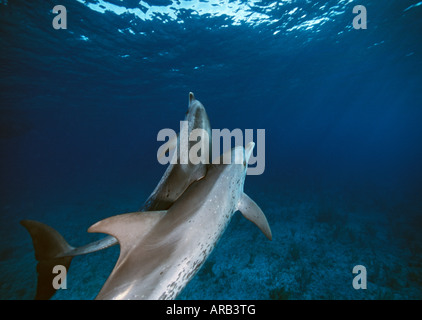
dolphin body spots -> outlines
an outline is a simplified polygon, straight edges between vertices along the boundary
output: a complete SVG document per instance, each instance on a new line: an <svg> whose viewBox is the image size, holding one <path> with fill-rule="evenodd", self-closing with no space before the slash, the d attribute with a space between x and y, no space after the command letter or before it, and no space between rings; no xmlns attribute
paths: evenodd
<svg viewBox="0 0 422 320"><path fill-rule="evenodd" d="M243 191L248 161L255 144L251 142L245 148L238 146L229 151L232 158L231 164L214 164L210 165L204 178L192 183L189 187L167 211L137 212L114 216L96 223L87 231L106 233L116 237L120 244L120 256L112 272L96 299L174 299L199 269L212 251L225 229L234 213L238 210L248 219L255 223L271 241L272 235L266 217L256 203L247 196ZM243 156L243 164L236 164L233 157Z"/></svg>
<svg viewBox="0 0 422 320"><path fill-rule="evenodd" d="M52 272L54 266L59 265L64 265L68 271L72 257L98 251L112 246L118 243L115 237L109 236L99 240L80 247L72 247L68 243L55 229L40 222L29 220L22 220L21 223L28 231L32 238L35 251L35 257L38 262L37 269L38 275L37 290L35 299L50 299L56 291L52 285L52 281L55 275ZM173 204L188 187L191 183L205 176L207 170L207 166L201 163L194 165L189 162L186 164L181 164L178 160L176 164L170 164L156 187L144 204L141 209L143 211L166 210ZM188 123L188 133L195 129L202 129L210 135L211 129L208 117L204 107L198 100L196 100L193 93L189 93L189 105L185 119ZM169 149L176 148L178 143L178 139L174 139L168 142ZM178 157L180 157L180 152L178 152ZM189 149L191 146L192 142L190 142Z"/></svg>

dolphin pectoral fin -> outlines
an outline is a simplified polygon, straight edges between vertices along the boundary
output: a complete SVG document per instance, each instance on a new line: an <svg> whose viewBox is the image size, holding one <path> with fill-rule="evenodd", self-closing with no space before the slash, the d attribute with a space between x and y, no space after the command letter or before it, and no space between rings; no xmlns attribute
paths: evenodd
<svg viewBox="0 0 422 320"><path fill-rule="evenodd" d="M118 241L121 247L121 256L125 255L127 248L135 242L139 240L149 233L156 224L168 211L148 211L146 212L135 212L113 216L109 218L100 221L91 226L88 230L88 232L99 233L105 233L114 236Z"/></svg>
<svg viewBox="0 0 422 320"><path fill-rule="evenodd" d="M239 202L238 209L244 217L254 223L264 234L269 240L272 240L272 234L267 220L264 214L257 204L248 196L244 193L243 193Z"/></svg>

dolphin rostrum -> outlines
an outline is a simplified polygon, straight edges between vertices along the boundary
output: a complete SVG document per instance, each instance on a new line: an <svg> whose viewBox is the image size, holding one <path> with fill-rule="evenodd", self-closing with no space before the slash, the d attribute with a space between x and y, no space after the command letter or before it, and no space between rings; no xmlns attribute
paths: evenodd
<svg viewBox="0 0 422 320"><path fill-rule="evenodd" d="M50 299L57 290L52 287L52 282L55 275L52 272L54 266L59 265L63 265L68 270L73 257L98 251L112 246L118 243L116 239L112 236L108 236L80 247L73 247L53 228L40 222L29 220L22 220L21 223L28 231L32 237L35 253L35 257L38 262L37 269L38 275L37 290L35 299ZM154 191L153 191L140 210L145 211L166 210L173 204L188 187L191 183L205 176L207 169L206 164L199 163L194 165L189 162L186 164L182 164L178 161L174 164L169 164L165 172ZM204 107L199 101L195 99L193 92L189 93L189 105L185 119L189 126L188 130L189 134L193 129L201 129L207 134L211 134L211 129L208 117ZM177 146L177 139L168 143L169 150ZM191 141L188 148L190 148L192 143ZM181 153L177 153L179 158Z"/></svg>
<svg viewBox="0 0 422 320"><path fill-rule="evenodd" d="M234 213L238 210L248 219L255 223L268 238L272 239L271 231L266 218L261 209L243 191L248 161L255 144L251 142L245 148L238 146L228 151L232 159L231 164L214 164L210 165L204 178L192 183L189 187L167 211L135 212L114 216L98 222L89 228L88 231L106 233L117 238L120 245L120 255L114 269L96 298L101 299L174 299L199 269L210 254L224 231ZM234 157L243 159L243 163L238 164L233 161Z"/></svg>

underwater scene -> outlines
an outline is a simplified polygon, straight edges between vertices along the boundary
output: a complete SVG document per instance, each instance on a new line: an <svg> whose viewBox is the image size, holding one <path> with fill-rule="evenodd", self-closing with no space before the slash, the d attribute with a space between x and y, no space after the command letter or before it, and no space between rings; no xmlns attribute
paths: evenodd
<svg viewBox="0 0 422 320"><path fill-rule="evenodd" d="M422 300L422 3L417 0L251 0L0 0L0 300L52 299L57 300L127 299L232 300ZM194 164L181 162L184 134L197 128L203 142L208 132L210 144L198 143L195 155L205 155L208 146L213 159L223 153L244 155L243 164ZM178 162L172 165L171 159L179 150ZM193 151L193 140L188 140L188 149ZM62 271L67 277L56 280ZM59 264L65 269L52 270Z"/></svg>

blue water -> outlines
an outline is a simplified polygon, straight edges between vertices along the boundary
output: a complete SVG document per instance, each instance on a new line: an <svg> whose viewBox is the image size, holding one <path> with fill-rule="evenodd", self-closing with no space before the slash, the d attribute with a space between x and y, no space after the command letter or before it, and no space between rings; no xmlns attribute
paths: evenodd
<svg viewBox="0 0 422 320"><path fill-rule="evenodd" d="M418 0L368 1L185 1L80 0L40 1L1 0L0 5L1 26L0 103L0 299L33 299L36 286L35 262L31 239L19 222L23 219L37 220L53 226L75 247L101 237L85 231L98 220L117 214L137 210L155 187L166 168L157 162L157 133L164 128L178 129L188 105L188 94L191 90L206 108L213 128L265 129L265 173L246 177L245 190L265 212L272 229L273 241L268 241L254 225L237 214L205 265L180 295L179 299L422 299L422 293L422 43L422 5ZM66 290L59 290L54 299L94 299L120 254L116 246L102 252L75 258L69 271ZM54 30L52 9L58 3L67 8L67 29ZM354 265L364 265L367 270L367 289L355 290L352 285ZM367 10L367 29L356 30L352 26L354 5L364 5Z"/></svg>

